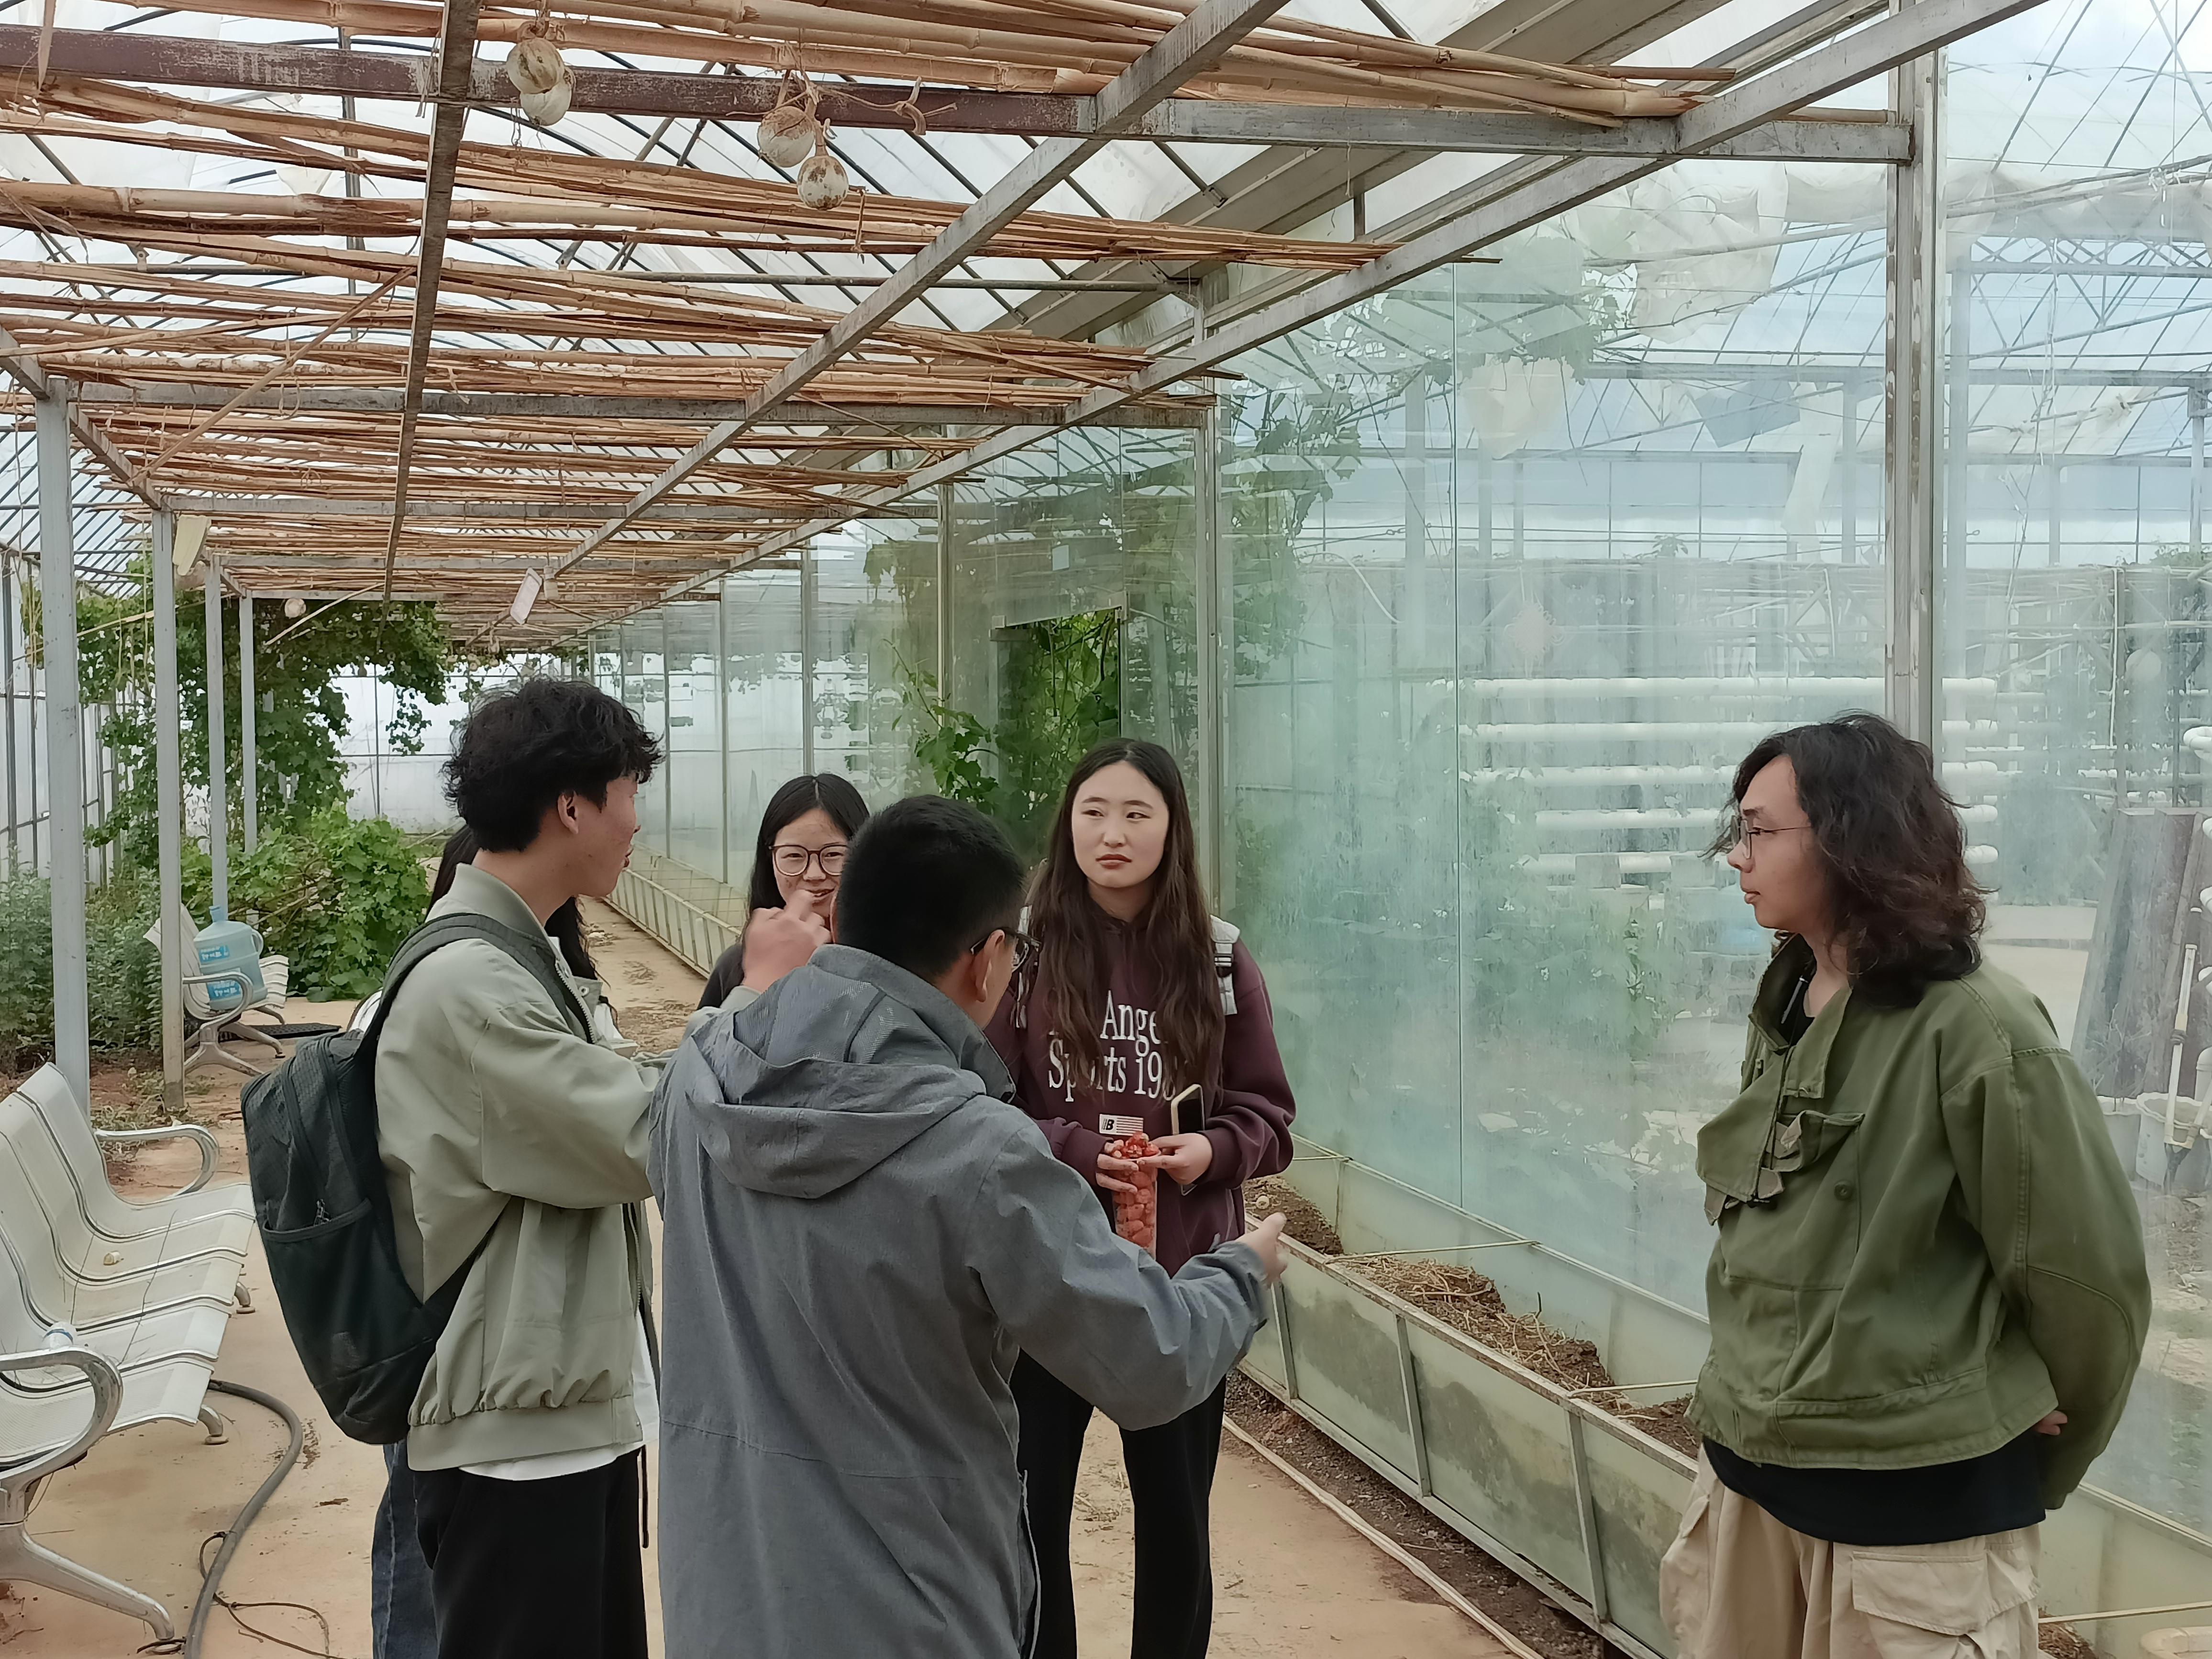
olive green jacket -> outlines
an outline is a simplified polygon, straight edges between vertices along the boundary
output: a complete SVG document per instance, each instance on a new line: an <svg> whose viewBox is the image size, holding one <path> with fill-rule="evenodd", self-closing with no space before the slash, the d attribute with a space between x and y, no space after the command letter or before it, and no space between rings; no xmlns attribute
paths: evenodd
<svg viewBox="0 0 2212 1659"><path fill-rule="evenodd" d="M2092 1092L2038 1000L2006 973L1988 966L1929 985L1916 1007L1879 1007L1847 990L1831 1000L1794 1047L1778 1030L1798 981L1813 971L1810 948L1794 939L1776 955L1756 997L1739 1096L1699 1133L1698 1165L1719 1233L1707 1275L1712 1347L1689 1413L1700 1431L1747 1459L1791 1468L1923 1468L2000 1449L2057 1407L2070 1421L2044 1449L2044 1502L2055 1508L2079 1483L2119 1420L2144 1341L2151 1297L2136 1207Z"/></svg>
<svg viewBox="0 0 2212 1659"><path fill-rule="evenodd" d="M466 939L427 957L402 987L387 1018L374 1063L380 1148L402 1269L420 1295L465 1271L466 1277L412 1407L408 1460L419 1471L635 1443L641 1432L633 1375L652 1288L651 1247L645 1224L647 1118L658 1071L579 1034L536 978L495 944ZM430 915L474 912L538 939L597 1027L598 988L568 974L527 904L496 877L465 864Z"/></svg>

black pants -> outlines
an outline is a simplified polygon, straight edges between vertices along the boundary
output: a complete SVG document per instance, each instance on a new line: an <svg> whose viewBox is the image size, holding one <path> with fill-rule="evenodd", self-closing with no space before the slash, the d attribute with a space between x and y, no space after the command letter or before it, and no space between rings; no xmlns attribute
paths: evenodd
<svg viewBox="0 0 2212 1659"><path fill-rule="evenodd" d="M1212 1604L1209 1530L1210 1490L1218 1459L1225 1390L1218 1387L1207 1400L1167 1424L1121 1434L1133 1509L1135 1581L1132 1659L1202 1659L1209 1644ZM1036 1659L1075 1659L1077 1646L1069 1540L1078 1470L1092 1406L1024 1355L1011 1380L1020 1413L1019 1460L1026 1480L1028 1514L1041 1577Z"/></svg>
<svg viewBox="0 0 2212 1659"><path fill-rule="evenodd" d="M596 1469L544 1480L505 1481L452 1469L414 1472L419 1540L429 1567L441 1659L647 1659L647 1632L641 1544L640 1451Z"/></svg>

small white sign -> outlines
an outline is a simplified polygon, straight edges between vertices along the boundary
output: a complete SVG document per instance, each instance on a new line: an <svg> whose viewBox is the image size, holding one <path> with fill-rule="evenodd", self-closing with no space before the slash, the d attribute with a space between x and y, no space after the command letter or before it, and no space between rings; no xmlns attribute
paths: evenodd
<svg viewBox="0 0 2212 1659"><path fill-rule="evenodd" d="M1110 1115L1102 1115L1098 1121L1098 1133L1110 1139L1118 1139L1141 1133L1144 1129L1144 1120L1139 1116L1130 1116Z"/></svg>

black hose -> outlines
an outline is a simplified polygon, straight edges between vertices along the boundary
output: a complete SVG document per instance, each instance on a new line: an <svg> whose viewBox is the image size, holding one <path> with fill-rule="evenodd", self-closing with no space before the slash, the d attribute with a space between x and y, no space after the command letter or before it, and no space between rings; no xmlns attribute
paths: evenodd
<svg viewBox="0 0 2212 1659"><path fill-rule="evenodd" d="M244 1504L224 1534L220 1550L206 1571L187 1626L182 1651L186 1659L198 1659L206 1622L216 1605L220 1582L250 1525L296 1462L303 1449L305 1430L301 1419L289 1405L275 1396L246 1385L210 1378L209 1389L243 1398L271 1410L283 1420L289 1432L289 1444L278 1463Z"/></svg>

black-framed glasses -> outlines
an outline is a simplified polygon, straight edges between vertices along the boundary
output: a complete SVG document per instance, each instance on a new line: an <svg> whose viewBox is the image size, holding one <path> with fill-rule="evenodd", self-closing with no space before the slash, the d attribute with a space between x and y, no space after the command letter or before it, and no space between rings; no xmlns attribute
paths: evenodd
<svg viewBox="0 0 2212 1659"><path fill-rule="evenodd" d="M1031 936L1017 929L994 928L969 947L966 954L975 954L986 947L994 937L1002 933L1013 948L1013 973L1019 975L1035 958L1038 942Z"/></svg>
<svg viewBox="0 0 2212 1659"><path fill-rule="evenodd" d="M824 879L835 880L840 878L848 851L847 845L839 844L815 850L795 844L779 844L772 848L773 867L778 875L793 879L803 878L811 866L818 863Z"/></svg>

